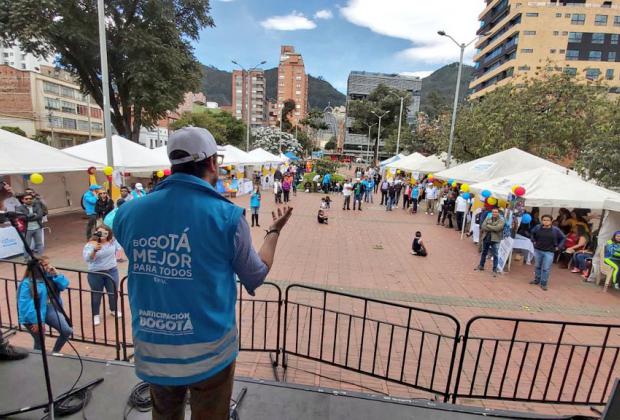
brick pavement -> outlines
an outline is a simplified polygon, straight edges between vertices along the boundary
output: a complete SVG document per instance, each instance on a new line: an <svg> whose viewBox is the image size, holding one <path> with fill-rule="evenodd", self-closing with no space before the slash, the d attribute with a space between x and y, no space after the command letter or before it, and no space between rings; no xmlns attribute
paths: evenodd
<svg viewBox="0 0 620 420"><path fill-rule="evenodd" d="M601 288L580 282L579 277L554 267L548 293L528 284L532 274L532 267L515 263L511 272L495 279L487 272L479 273L472 271L478 259L477 249L468 239L460 240L457 232L436 225L434 217L423 214L409 215L399 208L389 213L377 204L363 204L363 211L341 211L342 198L334 194L329 225L317 225L316 217L321 195L300 193L290 202L295 211L289 225L281 236L275 263L268 278L283 289L294 282L445 312L456 317L464 325L474 315L492 315L602 323L618 323L620 294L614 291L603 293ZM308 360L291 356L286 376L289 381L321 386L410 397L421 397L429 395L411 388ZM85 269L85 264L81 260L84 220L77 214L53 217L51 221L52 233L47 236L47 251L56 265ZM269 357L265 353L241 353L238 374L247 376L273 378ZM417 258L408 253L415 230L421 230L430 253L429 258ZM371 307L372 317L396 324L406 323L406 316L395 311ZM75 343L82 353L93 357L114 358L114 348ZM275 207L272 194L267 190L264 194L261 221L263 229L269 225L270 213ZM384 375L387 370L387 350L381 347L373 360L362 360L369 371L373 362ZM446 332L448 325L430 317L424 320L416 320L416 327ZM343 313L360 313L360 307L340 299L329 304ZM264 306L259 303L252 309L249 304L241 311L244 319L256 315L257 319L266 318L263 314ZM523 405L514 403L470 400L474 403L494 407L523 409ZM587 410L563 407L530 405L532 409L562 413ZM89 318L78 323L88 337L96 332L101 340L103 325L93 331ZM308 337L307 328L323 319L317 316L309 323L307 310L302 322L300 336ZM372 334L377 334L376 342L386 343L385 332L369 326L371 337L363 340L373 346ZM437 373L445 379L448 365L447 353L438 359ZM431 379L428 367L423 360L420 380L427 384ZM242 331L242 342L251 345L249 340L255 339L258 346L263 330L253 337ZM255 245L259 247L264 231L255 227L252 232ZM319 351L316 326L312 333L311 352ZM406 343L413 356L419 356L417 346L418 338L415 345L412 338ZM21 333L13 341L29 346L30 338ZM275 321L270 310L264 327L273 330ZM334 316L325 318L328 333L333 333ZM354 324L353 335L355 343L360 344L359 324ZM500 334L504 325L490 325L487 332ZM112 318L107 316L107 334L114 337ZM233 200L247 209L248 197ZM573 338L586 342L590 337L575 333ZM275 294L265 288L263 296L274 300ZM407 363L406 377L417 378ZM557 378L551 378L552 389L557 391ZM0 275L10 275L5 267L0 266ZM332 338L322 344L327 348L335 343ZM406 345L403 337L394 341L399 346ZM554 336L555 331L543 331L547 338ZM337 347L338 357L342 357L342 349ZM71 296L77 311L76 296ZM74 275L72 285L78 284ZM121 263L121 272L127 268ZM561 353L562 361L568 356ZM88 308L87 299L82 304Z"/></svg>

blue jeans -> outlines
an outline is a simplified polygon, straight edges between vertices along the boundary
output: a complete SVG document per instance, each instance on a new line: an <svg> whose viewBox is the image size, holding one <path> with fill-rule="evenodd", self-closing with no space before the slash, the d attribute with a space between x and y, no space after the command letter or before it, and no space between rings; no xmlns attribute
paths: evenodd
<svg viewBox="0 0 620 420"><path fill-rule="evenodd" d="M91 295L91 303L92 315L99 315L101 302L104 288L108 294L109 310L116 311L117 307L117 296L115 292L118 290L119 282L119 277L118 270L116 267L109 270L104 270L94 273L88 273L87 278L92 292Z"/></svg>
<svg viewBox="0 0 620 420"><path fill-rule="evenodd" d="M483 246L479 267L485 268L484 267L489 250L491 250L493 259L493 272L497 271L498 261L498 255L499 243L492 241L484 241Z"/></svg>
<svg viewBox="0 0 620 420"><path fill-rule="evenodd" d="M53 352L59 352L70 337L73 332L64 316L51 302L47 307L46 319L43 321L52 328L56 329L60 334L55 343L53 348ZM34 350L41 350L41 345L40 338L38 333L34 333L28 329L33 338L34 342Z"/></svg>
<svg viewBox="0 0 620 420"><path fill-rule="evenodd" d="M554 252L546 251L535 249L535 281L540 283L542 286L546 286L548 283L550 271L553 263L554 257Z"/></svg>
<svg viewBox="0 0 620 420"><path fill-rule="evenodd" d="M586 270L586 260L594 257L591 253L579 252L578 252L573 255L572 261L573 259L573 266L578 269L582 271Z"/></svg>
<svg viewBox="0 0 620 420"><path fill-rule="evenodd" d="M42 255L44 249L43 244L43 228L32 230L27 230L25 234L26 243L30 246L32 250L35 255ZM24 257L26 258L29 256L25 250L24 253Z"/></svg>
<svg viewBox="0 0 620 420"><path fill-rule="evenodd" d="M387 201L386 207L386 211L391 211L394 205L394 198L388 196Z"/></svg>

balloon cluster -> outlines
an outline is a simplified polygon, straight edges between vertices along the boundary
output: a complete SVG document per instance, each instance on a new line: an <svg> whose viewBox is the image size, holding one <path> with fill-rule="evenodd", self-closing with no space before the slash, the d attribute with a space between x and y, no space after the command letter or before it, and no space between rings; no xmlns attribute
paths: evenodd
<svg viewBox="0 0 620 420"><path fill-rule="evenodd" d="M515 185L512 188L512 192L515 196L520 197L524 196L526 192L526 190L523 186Z"/></svg>

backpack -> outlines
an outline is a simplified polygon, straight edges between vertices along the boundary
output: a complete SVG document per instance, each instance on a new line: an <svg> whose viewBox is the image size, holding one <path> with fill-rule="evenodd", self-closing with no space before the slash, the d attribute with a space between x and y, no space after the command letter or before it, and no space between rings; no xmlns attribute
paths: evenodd
<svg viewBox="0 0 620 420"><path fill-rule="evenodd" d="M382 186L381 184L381 189L382 191L386 191L388 189L389 185L390 184L386 181L383 181Z"/></svg>

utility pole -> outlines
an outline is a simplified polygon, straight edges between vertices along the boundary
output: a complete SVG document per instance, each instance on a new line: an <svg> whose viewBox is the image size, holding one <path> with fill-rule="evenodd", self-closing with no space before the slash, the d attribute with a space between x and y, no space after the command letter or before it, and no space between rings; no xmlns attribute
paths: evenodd
<svg viewBox="0 0 620 420"><path fill-rule="evenodd" d="M56 147L54 134L53 115L53 111L50 110L48 114L48 119L51 131L51 146Z"/></svg>
<svg viewBox="0 0 620 420"><path fill-rule="evenodd" d="M400 142L401 134L401 129L402 119L403 109L404 97L400 97L400 109L398 127L397 141L396 152L397 156L399 153Z"/></svg>
<svg viewBox="0 0 620 420"><path fill-rule="evenodd" d="M368 128L367 148L367 150L366 159L367 157L367 163L369 163L370 155L369 151L370 145L371 133L371 129L376 123L371 124L365 123L364 123Z"/></svg>
<svg viewBox="0 0 620 420"><path fill-rule="evenodd" d="M88 108L88 113L87 111L89 129L88 140L91 141L92 139L92 133L91 114L91 97L89 93L88 96L87 100Z"/></svg>
<svg viewBox="0 0 620 420"><path fill-rule="evenodd" d="M111 120L109 82L108 67L107 50L105 24L105 17L104 0L97 0L98 14L98 20L100 55L101 65L102 87L104 107L103 111L104 115L104 127L106 139L107 165L114 168Z"/></svg>

